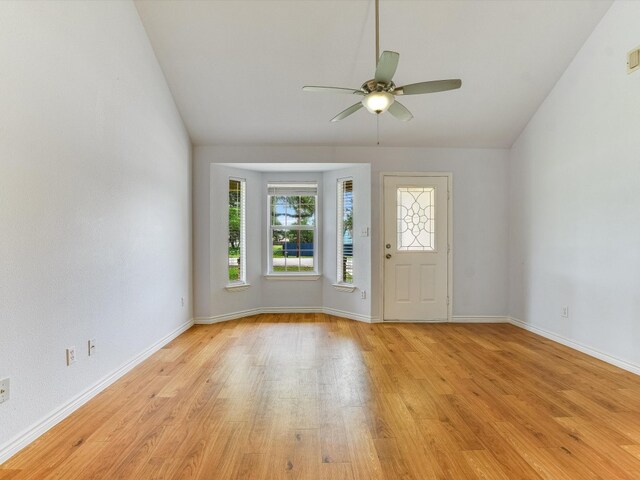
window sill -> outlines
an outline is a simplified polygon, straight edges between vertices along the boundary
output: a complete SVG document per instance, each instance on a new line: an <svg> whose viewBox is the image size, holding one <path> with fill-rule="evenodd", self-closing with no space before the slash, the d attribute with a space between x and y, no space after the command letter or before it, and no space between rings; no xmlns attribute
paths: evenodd
<svg viewBox="0 0 640 480"><path fill-rule="evenodd" d="M289 281L313 281L317 280L321 278L320 274L264 274L265 279L269 280L273 280L282 281L280 280Z"/></svg>
<svg viewBox="0 0 640 480"><path fill-rule="evenodd" d="M249 288L251 285L247 283L238 283L236 284L230 284L226 286L225 287L226 290L230 292L238 292L243 291Z"/></svg>
<svg viewBox="0 0 640 480"><path fill-rule="evenodd" d="M331 285L338 291L350 293L354 291L357 287L355 285L351 284L336 283Z"/></svg>

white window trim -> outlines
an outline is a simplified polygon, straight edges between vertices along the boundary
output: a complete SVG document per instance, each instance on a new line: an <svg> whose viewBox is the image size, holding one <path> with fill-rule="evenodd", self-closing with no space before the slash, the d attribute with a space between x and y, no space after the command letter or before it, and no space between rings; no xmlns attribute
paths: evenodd
<svg viewBox="0 0 640 480"><path fill-rule="evenodd" d="M267 185L267 243L267 273L263 276L269 280L318 280L321 276L319 268L319 256L320 240L319 236L321 235L319 206L320 186L317 181L282 181L270 180ZM303 185L314 186L316 189L315 214L315 224L313 227L301 228L294 228L279 226L274 229L289 230L312 230L314 233L314 253L313 258L314 266L314 270L306 273L300 272L276 272L272 270L273 266L273 233L274 227L271 223L271 196L278 196L269 194L269 185L286 185L288 184L305 186Z"/></svg>
<svg viewBox="0 0 640 480"><path fill-rule="evenodd" d="M230 281L228 273L228 264L229 260L228 251L228 244L227 247L226 258L227 268L226 272L227 278L227 284L224 288L228 291L243 291L251 285L247 282L247 272L246 267L247 263L246 254L246 179L237 177L229 177L227 184L228 185L230 181L239 181L241 186L240 217L240 251L239 253L241 262L239 272L242 276L236 281ZM227 205L227 240L229 236L229 226L228 213L229 205Z"/></svg>
<svg viewBox="0 0 640 480"><path fill-rule="evenodd" d="M339 283L335 283L331 285L333 286L335 290L342 292L350 293L356 290L357 287L353 284Z"/></svg>
<svg viewBox="0 0 640 480"><path fill-rule="evenodd" d="M336 290L347 292L352 292L356 289L355 282L355 268L353 273L351 282L345 282L342 276L342 264L343 250L344 246L342 233L343 229L343 218L344 198L343 191L345 182L351 181L353 186L353 177L337 178L336 185L336 270L336 283L332 284ZM352 209L353 207L353 196L352 198Z"/></svg>

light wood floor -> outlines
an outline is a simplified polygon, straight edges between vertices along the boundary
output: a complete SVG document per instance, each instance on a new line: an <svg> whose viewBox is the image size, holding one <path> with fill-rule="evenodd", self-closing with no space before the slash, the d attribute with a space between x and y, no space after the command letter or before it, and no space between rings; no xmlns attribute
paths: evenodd
<svg viewBox="0 0 640 480"><path fill-rule="evenodd" d="M300 315L264 315L216 325L194 327L0 467L0 479L230 479L235 478L386 479L640 479L640 378L510 325L370 325L318 314Z"/></svg>

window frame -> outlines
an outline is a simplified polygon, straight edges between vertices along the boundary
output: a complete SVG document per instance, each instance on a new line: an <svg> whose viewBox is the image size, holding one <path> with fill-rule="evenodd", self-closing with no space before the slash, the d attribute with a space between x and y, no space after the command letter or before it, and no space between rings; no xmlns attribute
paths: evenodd
<svg viewBox="0 0 640 480"><path fill-rule="evenodd" d="M267 196L266 194L267 233L266 245L267 251L267 264L266 277L273 279L294 279L315 280L320 277L319 259L320 239L320 218L319 213L320 191L320 185L318 181L281 181L271 180L266 184ZM273 234L274 230L303 231L313 231L313 271L273 271ZM296 195L276 194L270 194L272 187L280 187L284 190L290 185L292 189L295 185L315 188L315 194L311 195L298 195L301 196L311 196L315 197L314 208L314 217L315 221L313 226L301 225L272 225L272 197L283 196L294 196Z"/></svg>
<svg viewBox="0 0 640 480"><path fill-rule="evenodd" d="M354 182L353 177L345 177L336 179L336 273L336 281L335 286L353 287L355 283L355 264L354 260L355 246L355 240L353 220L354 212ZM351 182L351 202L352 224L351 237L352 235L352 253L351 257L352 261L351 276L351 281L346 281L344 277L343 266L344 258L344 217L345 213L344 194L344 189L347 182Z"/></svg>
<svg viewBox="0 0 640 480"><path fill-rule="evenodd" d="M236 287L248 286L247 277L247 269L246 222L246 179L229 175L227 184L228 188L227 197L228 201L227 208L227 232L226 275L227 287L231 288ZM239 248L239 256L240 260L239 265L238 280L232 280L229 277L229 242L230 230L229 215L232 203L228 200L231 193L230 185L232 181L236 181L240 183L240 196L239 215L240 219Z"/></svg>

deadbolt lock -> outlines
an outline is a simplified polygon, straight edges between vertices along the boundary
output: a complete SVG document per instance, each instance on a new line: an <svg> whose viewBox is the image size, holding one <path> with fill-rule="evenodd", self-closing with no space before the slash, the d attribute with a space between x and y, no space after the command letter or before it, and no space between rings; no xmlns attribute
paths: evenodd
<svg viewBox="0 0 640 480"><path fill-rule="evenodd" d="M386 244L386 248L389 249L391 248L391 244L387 243L389 244Z"/></svg>

